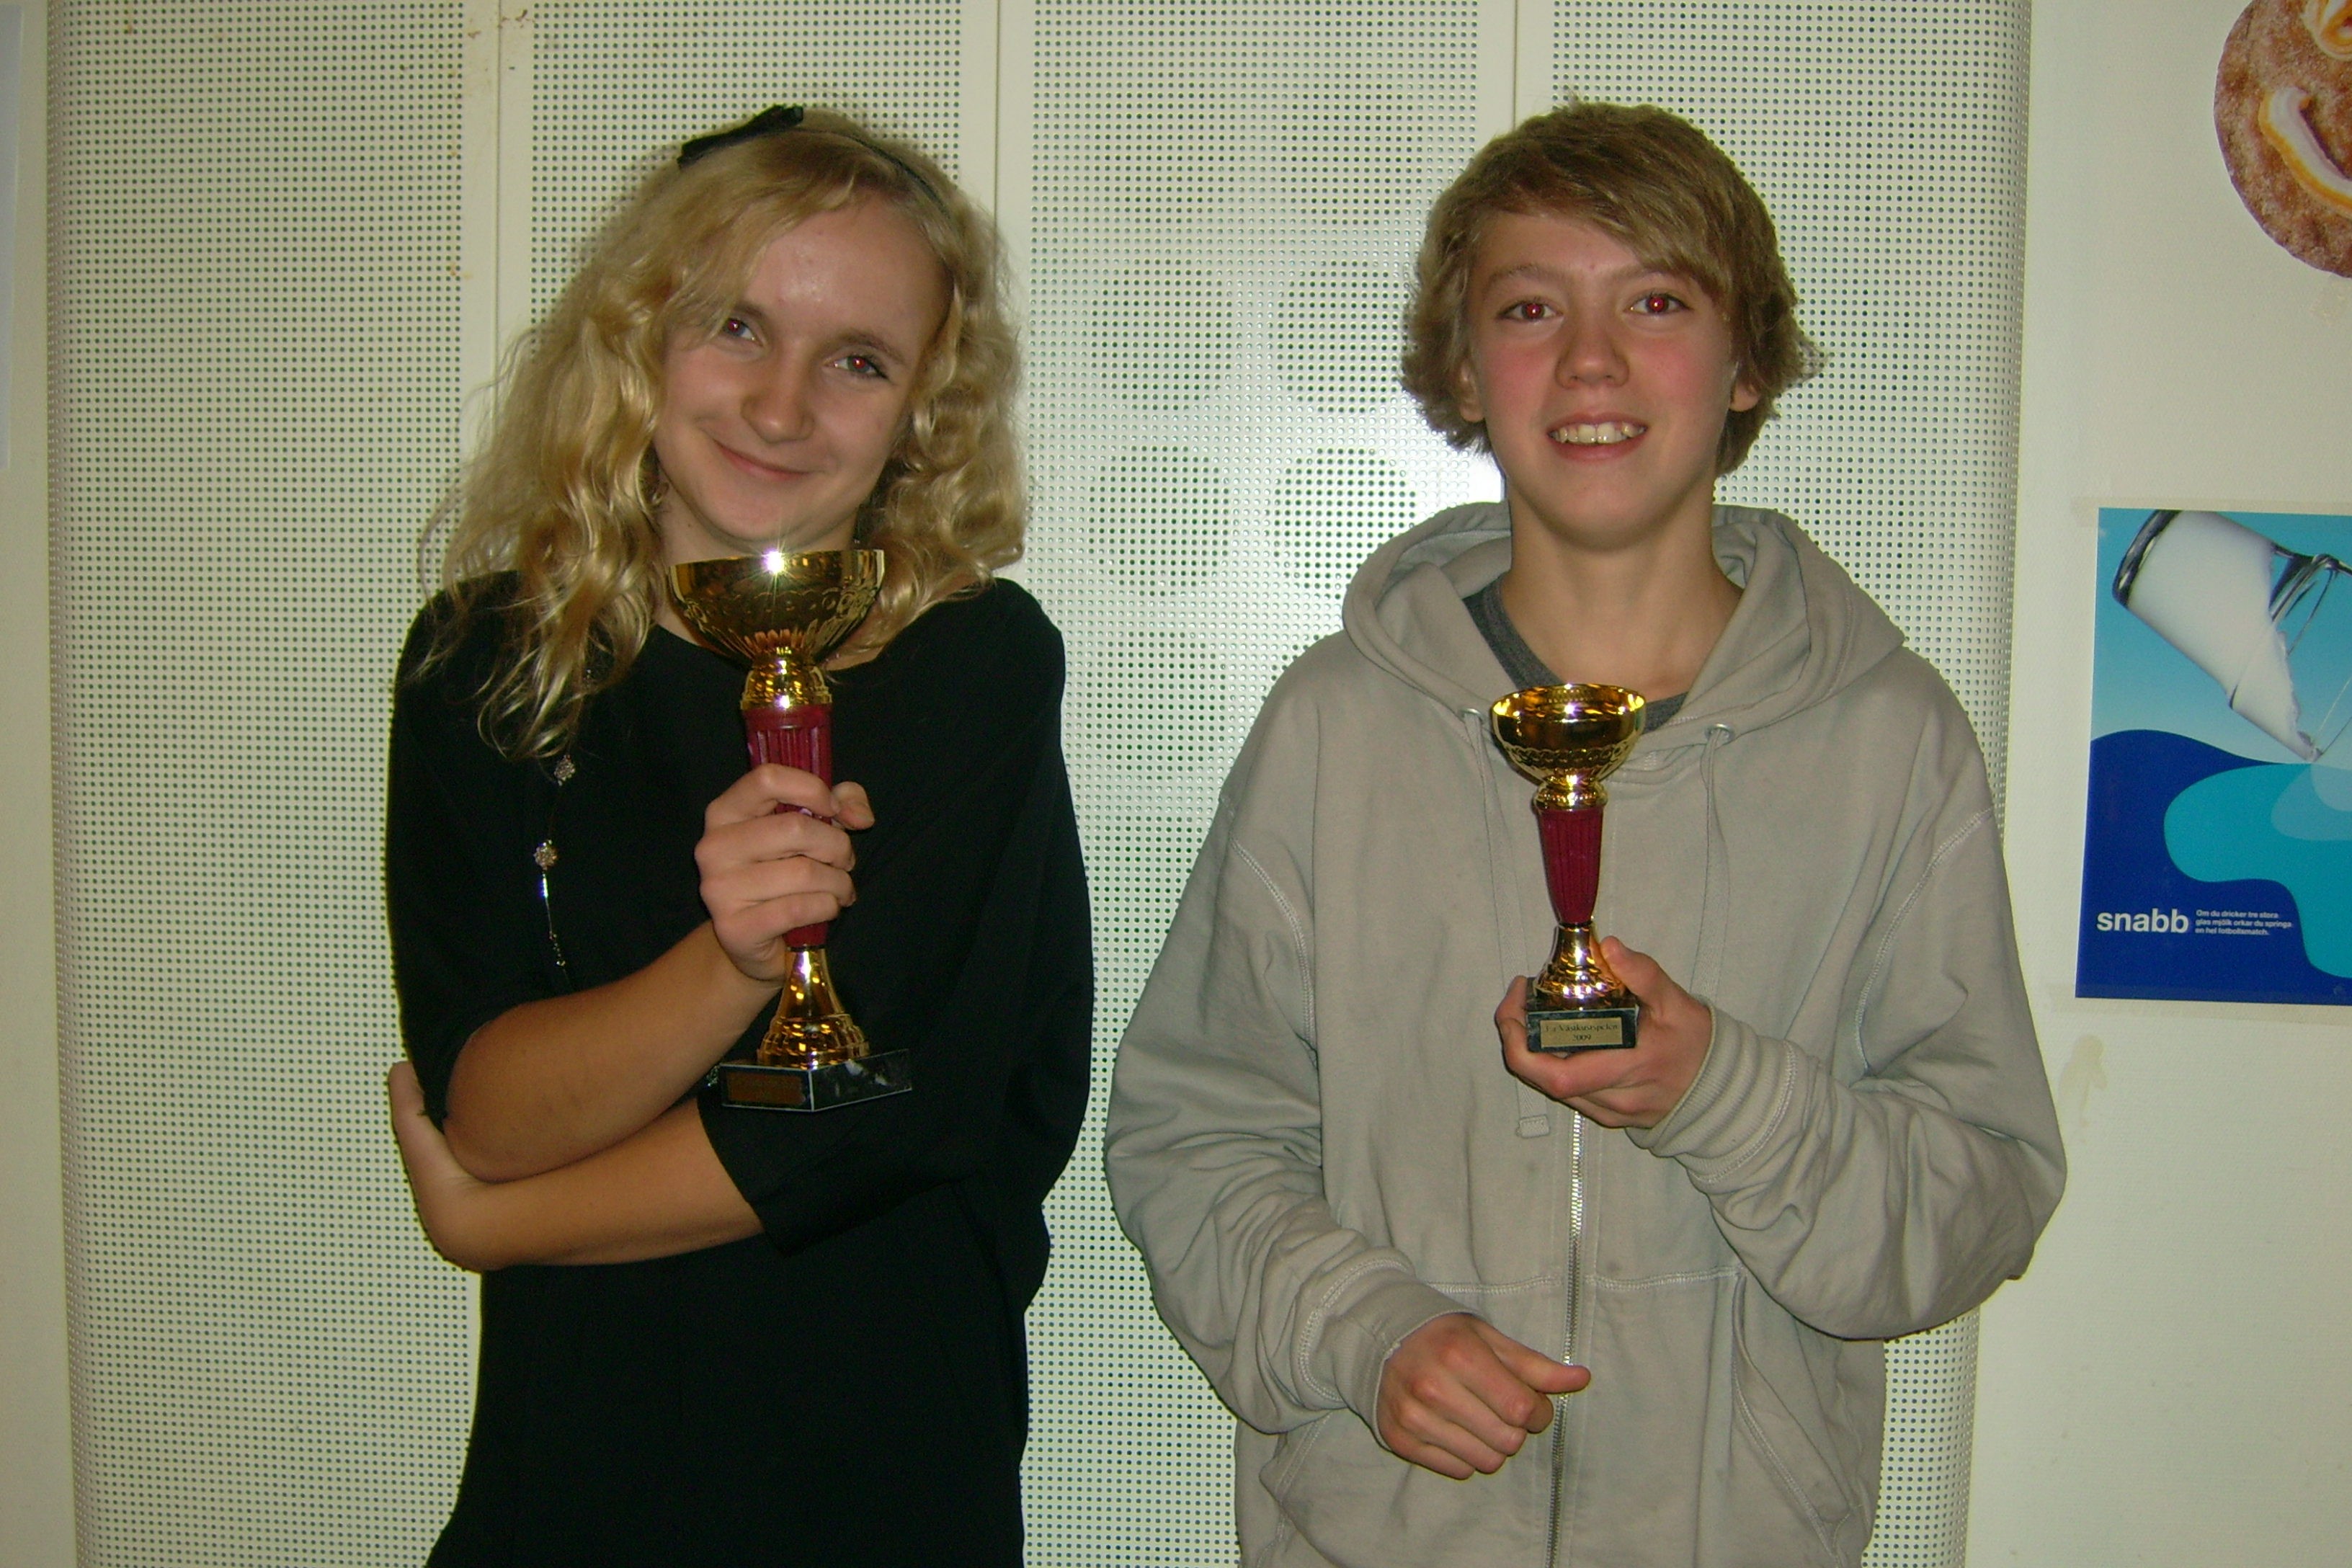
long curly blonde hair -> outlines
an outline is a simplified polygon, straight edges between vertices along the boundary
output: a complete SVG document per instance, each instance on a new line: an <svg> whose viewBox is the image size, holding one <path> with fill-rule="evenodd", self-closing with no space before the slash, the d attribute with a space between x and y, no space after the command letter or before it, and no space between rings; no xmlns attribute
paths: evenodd
<svg viewBox="0 0 2352 1568"><path fill-rule="evenodd" d="M665 485L651 443L665 394L664 358L675 333L714 331L733 306L758 257L778 235L814 216L877 199L899 211L919 229L948 282L949 309L915 379L905 431L855 525L858 542L887 555L881 596L835 666L867 660L932 604L981 587L1021 553L1027 509L1010 406L1018 378L1017 348L1001 289L1002 247L992 222L916 147L878 136L840 114L812 109L796 128L754 136L651 174L605 226L549 317L511 353L491 434L460 485L442 576L453 608L420 670L446 657L493 603L503 622L502 654L479 695L483 734L514 759L554 756L571 743L587 700L625 676L649 637L664 588L663 544L656 523Z"/></svg>

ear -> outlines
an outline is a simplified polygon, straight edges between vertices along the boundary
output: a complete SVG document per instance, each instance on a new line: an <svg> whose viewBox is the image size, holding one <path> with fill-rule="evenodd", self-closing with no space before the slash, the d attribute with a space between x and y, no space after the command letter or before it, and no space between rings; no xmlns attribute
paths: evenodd
<svg viewBox="0 0 2352 1568"><path fill-rule="evenodd" d="M1742 413L1754 409L1762 400L1762 394L1745 378L1735 379L1728 407L1730 412Z"/></svg>
<svg viewBox="0 0 2352 1568"><path fill-rule="evenodd" d="M1483 403L1466 355L1455 371L1453 401L1458 417L1465 424L1475 425L1483 424L1485 416Z"/></svg>

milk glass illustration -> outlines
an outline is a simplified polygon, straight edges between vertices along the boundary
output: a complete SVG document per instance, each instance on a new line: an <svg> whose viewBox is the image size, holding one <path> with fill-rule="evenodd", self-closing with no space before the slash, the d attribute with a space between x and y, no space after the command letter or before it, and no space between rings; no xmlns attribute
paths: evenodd
<svg viewBox="0 0 2352 1568"><path fill-rule="evenodd" d="M2103 509L2101 515L2101 601L2096 616L2092 760L2077 992L2088 995L2352 1004L2352 525L2351 518L2189 510Z"/></svg>
<svg viewBox="0 0 2352 1568"><path fill-rule="evenodd" d="M2232 709L2306 762L2316 762L2332 750L2352 721L2352 571L2331 555L2297 553L2220 512L2160 510L2152 513L2133 541L2113 583L2115 597L2221 684Z"/></svg>

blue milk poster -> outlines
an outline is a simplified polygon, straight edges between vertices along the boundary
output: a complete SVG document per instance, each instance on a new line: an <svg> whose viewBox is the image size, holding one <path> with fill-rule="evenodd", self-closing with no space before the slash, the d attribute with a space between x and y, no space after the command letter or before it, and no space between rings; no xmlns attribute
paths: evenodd
<svg viewBox="0 0 2352 1568"><path fill-rule="evenodd" d="M2076 992L2084 996L2352 1005L2352 517L2236 511L2102 508L2090 775Z"/></svg>

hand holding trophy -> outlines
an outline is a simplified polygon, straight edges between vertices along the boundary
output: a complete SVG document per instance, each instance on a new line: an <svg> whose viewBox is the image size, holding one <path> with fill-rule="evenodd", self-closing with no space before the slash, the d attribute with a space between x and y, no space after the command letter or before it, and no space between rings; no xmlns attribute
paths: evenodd
<svg viewBox="0 0 2352 1568"><path fill-rule="evenodd" d="M1490 708L1491 731L1516 768L1541 784L1531 804L1538 818L1548 889L1559 925L1551 960L1529 985L1526 1026L1529 1049L1555 1054L1636 1046L1642 1005L1602 959L1593 924L1601 846L1602 810L1607 797L1601 780L1623 763L1642 731L1644 700L1634 692L1604 684L1529 688L1497 700Z"/></svg>
<svg viewBox="0 0 2352 1568"><path fill-rule="evenodd" d="M791 552L776 549L759 555L690 562L671 568L671 593L682 618L705 640L750 666L741 700L747 747L753 765L772 763L797 768L832 784L832 696L820 666L864 619L881 584L885 556L876 549ZM824 950L828 926L819 923L785 933L793 956L773 1017L752 1062L722 1061L712 1073L725 1104L740 1107L810 1111L908 1091L911 1087L911 1052L875 1053L835 992Z"/></svg>

